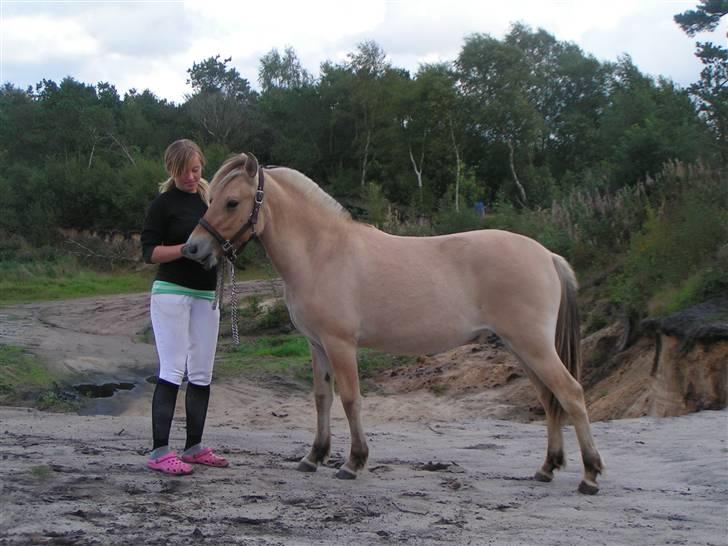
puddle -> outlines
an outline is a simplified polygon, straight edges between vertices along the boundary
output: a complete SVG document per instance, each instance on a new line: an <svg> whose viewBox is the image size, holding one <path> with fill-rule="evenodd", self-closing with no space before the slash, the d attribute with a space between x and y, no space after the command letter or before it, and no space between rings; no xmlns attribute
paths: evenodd
<svg viewBox="0 0 728 546"><path fill-rule="evenodd" d="M136 385L134 383L126 382L122 382L118 383L90 384L84 384L74 385L73 387L80 395L90 398L110 398L118 391L126 391L134 389Z"/></svg>

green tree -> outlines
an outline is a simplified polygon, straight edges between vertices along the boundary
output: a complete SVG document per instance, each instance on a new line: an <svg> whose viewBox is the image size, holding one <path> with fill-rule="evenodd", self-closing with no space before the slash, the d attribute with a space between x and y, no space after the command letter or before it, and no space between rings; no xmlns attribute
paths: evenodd
<svg viewBox="0 0 728 546"><path fill-rule="evenodd" d="M354 74L344 66L327 61L322 64L317 89L323 115L320 150L322 155L321 168L323 177L327 180L333 191L341 196L353 194L358 187L358 176L359 164L356 151L357 119L353 102Z"/></svg>
<svg viewBox="0 0 728 546"><path fill-rule="evenodd" d="M627 55L614 66L610 103L602 116L600 136L604 159L612 165L611 180L612 189L633 185L640 180L657 175L665 162L676 159L688 162L696 161L705 147L707 134L686 91L675 86L671 81L662 79L657 82L642 74Z"/></svg>
<svg viewBox="0 0 728 546"><path fill-rule="evenodd" d="M260 59L259 80L262 90L258 102L261 119L262 132L259 140L262 146L261 160L267 155L276 163L294 167L316 178L320 173L319 166L321 155L320 146L325 128L325 118L315 81L302 66L294 50L288 46L282 56L275 48Z"/></svg>
<svg viewBox="0 0 728 546"><path fill-rule="evenodd" d="M699 32L708 31L712 31L718 26L720 19L728 13L728 0L700 0L696 10L688 10L680 14L675 15L674 19L689 36L693 36Z"/></svg>
<svg viewBox="0 0 728 546"><path fill-rule="evenodd" d="M530 76L526 90L529 101L543 118L544 130L538 134L539 138L533 143L534 163L537 167L545 166L553 175L562 176L568 171L579 171L598 158L599 150L595 145L599 127L599 120L608 102L609 69L597 61L593 56L587 55L575 44L557 41L555 37L542 29L533 31L527 26L517 22L505 38L504 42L517 48L523 53Z"/></svg>
<svg viewBox="0 0 728 546"><path fill-rule="evenodd" d="M46 153L47 140L50 136L44 123L44 118L40 103L30 90L25 91L15 87L11 83L7 83L0 88L0 164L7 166L11 163L22 162L30 164Z"/></svg>
<svg viewBox="0 0 728 546"><path fill-rule="evenodd" d="M709 42L696 42L696 55L704 66L699 81L690 86L690 91L697 100L701 110L715 135L717 147L724 163L728 160L728 48ZM701 32L712 31L718 26L720 19L728 13L728 0L701 0L697 8L675 15L674 20L691 37Z"/></svg>
<svg viewBox="0 0 728 546"><path fill-rule="evenodd" d="M240 76L239 72L233 67L228 67L231 57L221 60L219 54L192 66L188 71L189 78L186 82L192 86L193 94L189 96L185 106L191 117L203 130L203 135L207 141L220 143L230 148L242 148L244 143L249 141L253 132L255 115L253 113L258 94L251 89L248 81Z"/></svg>
<svg viewBox="0 0 728 546"><path fill-rule="evenodd" d="M307 87L313 84L314 80L310 73L304 69L295 51L292 47L286 47L282 56L275 47L260 59L259 77L258 80L263 93L272 89L291 89Z"/></svg>
<svg viewBox="0 0 728 546"><path fill-rule="evenodd" d="M455 87L456 77L448 64L422 65L414 79L402 79L399 86L390 88L396 121L391 127L395 132L388 150L387 163L399 164L402 187L396 196L390 192L400 204L412 202L421 214L427 214L435 208L439 197L448 185L456 182L461 169L460 161L461 149L454 147L454 132L460 133L456 120L459 97Z"/></svg>
<svg viewBox="0 0 728 546"><path fill-rule="evenodd" d="M470 130L474 136L490 144L498 144L504 151L501 160L507 162L511 180L516 189L515 198L523 207L529 203L527 192L519 177L517 164L522 153L526 163L533 161L529 149L544 129L544 119L529 99L529 91L532 85L531 73L524 53L516 46L501 42L487 35L477 34L468 37L456 61L461 92L467 100L468 110L472 117Z"/></svg>
<svg viewBox="0 0 728 546"><path fill-rule="evenodd" d="M382 83L391 67L385 53L377 43L372 41L367 41L359 44L356 51L348 55L348 60L345 66L354 76L352 104L355 110L356 132L355 139L361 160L360 173L360 187L364 189L372 159L374 136L384 122L384 112L387 100Z"/></svg>

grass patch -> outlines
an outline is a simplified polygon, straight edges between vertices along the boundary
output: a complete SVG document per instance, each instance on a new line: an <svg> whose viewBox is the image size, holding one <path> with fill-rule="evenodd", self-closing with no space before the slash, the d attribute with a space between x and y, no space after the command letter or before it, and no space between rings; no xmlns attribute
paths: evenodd
<svg viewBox="0 0 728 546"><path fill-rule="evenodd" d="M236 268L236 283L244 281L274 279L278 277L278 275L270 265L254 263L256 264L247 264L242 268Z"/></svg>
<svg viewBox="0 0 728 546"><path fill-rule="evenodd" d="M265 338L260 338L249 344L241 345L236 352L243 357L270 358L278 358L299 357L308 358L309 354L308 342L301 336L272 336Z"/></svg>
<svg viewBox="0 0 728 546"><path fill-rule="evenodd" d="M17 394L21 390L32 390L48 388L52 387L56 378L48 371L40 359L19 347L8 345L0 344L0 396Z"/></svg>
<svg viewBox="0 0 728 546"><path fill-rule="evenodd" d="M142 271L136 271L109 273L86 270L70 272L65 276L55 276L37 275L22 279L13 275L11 279L0 277L0 306L37 301L59 300L119 294L146 292L150 290L156 270L152 268L146 268ZM270 273L263 268L252 267L236 272L236 282L269 278L265 276Z"/></svg>
<svg viewBox="0 0 728 546"><path fill-rule="evenodd" d="M30 472L31 476L35 479L39 481L46 481L52 477L52 469L47 465L39 465L31 467Z"/></svg>
<svg viewBox="0 0 728 546"><path fill-rule="evenodd" d="M434 384L436 385L431 385L429 390L436 396L442 396L446 394L448 390L448 385L440 384Z"/></svg>
<svg viewBox="0 0 728 546"><path fill-rule="evenodd" d="M79 406L78 402L64 398L59 392L56 382L57 376L49 371L40 359L19 347L4 344L0 344L0 404L32 406L42 410L64 412L77 410Z"/></svg>
<svg viewBox="0 0 728 546"><path fill-rule="evenodd" d="M382 371L412 364L416 361L416 357L412 356L394 355L365 348L361 348L358 352L358 361L360 377L365 379L373 376Z"/></svg>
<svg viewBox="0 0 728 546"><path fill-rule="evenodd" d="M309 351L307 341L301 335L278 335L253 338L242 339L239 347L230 347L229 351L220 355L215 367L216 377L232 377L239 376L256 377L264 380L273 376L286 378L308 385L312 385L312 376Z"/></svg>
<svg viewBox="0 0 728 546"><path fill-rule="evenodd" d="M87 271L78 271L66 277L44 276L36 276L25 279L0 279L0 305L37 301L71 299L85 297L143 292L150 289L153 275L152 271L117 273L106 273Z"/></svg>
<svg viewBox="0 0 728 546"><path fill-rule="evenodd" d="M230 347L228 352L220 354L215 369L216 377L253 377L264 381L268 379L284 380L299 384L301 387L310 388L313 381L308 343L304 337L298 334L288 334L242 339L239 347ZM397 356L363 348L358 351L358 367L362 391L370 390L372 386L367 380L383 370L412 364L417 358L409 356Z"/></svg>

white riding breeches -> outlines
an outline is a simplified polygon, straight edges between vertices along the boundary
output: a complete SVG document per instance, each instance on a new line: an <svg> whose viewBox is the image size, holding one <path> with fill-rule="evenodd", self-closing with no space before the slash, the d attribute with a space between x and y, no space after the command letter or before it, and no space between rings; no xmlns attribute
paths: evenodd
<svg viewBox="0 0 728 546"><path fill-rule="evenodd" d="M176 294L153 294L151 298L150 311L156 346L160 364L159 378L180 386L186 371L189 382L201 386L209 385L211 381L218 336L220 312L218 308L213 310L211 300Z"/></svg>

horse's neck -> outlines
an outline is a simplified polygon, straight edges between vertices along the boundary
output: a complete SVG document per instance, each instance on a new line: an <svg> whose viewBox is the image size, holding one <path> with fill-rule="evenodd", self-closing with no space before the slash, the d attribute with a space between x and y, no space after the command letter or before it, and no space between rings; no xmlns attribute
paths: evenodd
<svg viewBox="0 0 728 546"><path fill-rule="evenodd" d="M265 203L266 224L260 238L273 265L284 281L289 285L312 281L304 273L316 271L315 265L319 262L319 254L323 251L327 241L338 237L341 227L347 224L346 220L329 208L308 198L297 187L292 187L272 179L266 187Z"/></svg>

